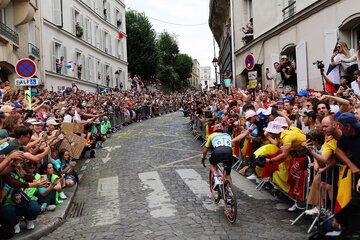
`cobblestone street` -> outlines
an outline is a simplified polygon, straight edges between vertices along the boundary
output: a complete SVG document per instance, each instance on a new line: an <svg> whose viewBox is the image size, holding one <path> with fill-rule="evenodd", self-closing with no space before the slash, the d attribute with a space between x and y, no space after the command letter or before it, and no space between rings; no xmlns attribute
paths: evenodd
<svg viewBox="0 0 360 240"><path fill-rule="evenodd" d="M295 219L301 212L288 213L287 209L292 203L283 197L274 197L265 190L261 192L254 191L256 185L233 171L233 180L237 190L238 206L238 219L234 225L229 224L224 213L224 209L221 203L217 206L212 203L208 186L208 174L209 168L204 169L199 158L201 147L200 141L194 141L189 129L189 119L183 117L182 113L178 112L130 125L124 128L118 133L113 135L103 149L97 151L96 158L89 161L81 160L84 164L81 169L84 174L74 200L79 206L83 206L83 210L67 218L62 226L49 235L41 239L60 239L174 239L307 239L306 231L312 221L305 217L294 226L290 225L290 219Z"/></svg>

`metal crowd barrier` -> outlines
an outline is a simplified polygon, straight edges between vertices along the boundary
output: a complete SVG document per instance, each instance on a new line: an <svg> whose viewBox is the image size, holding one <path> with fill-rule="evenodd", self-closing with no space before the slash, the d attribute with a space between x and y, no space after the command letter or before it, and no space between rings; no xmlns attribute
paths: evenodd
<svg viewBox="0 0 360 240"><path fill-rule="evenodd" d="M309 205L315 205L319 210L318 214L313 215L314 218L307 232L310 233L313 229L316 224L320 224L329 218L334 216L335 205L337 200L338 187L339 181L342 176L340 176L341 168L344 166L340 164L336 164L330 169L331 175L328 170L319 174L320 181L318 185L312 184L310 188L314 188L318 189L318 200L317 204L312 204L313 202L308 203L308 197L306 200L306 208L295 220L291 221L293 226L304 214L306 214L305 210L309 210ZM356 186L355 178L356 180L355 174L352 174L350 169L348 168L346 173L350 173L352 178L351 181L351 189L347 189L352 192L355 190ZM313 183L317 174L313 168L311 171ZM326 182L326 179L329 177L329 173L331 178L331 188L328 187L329 183ZM325 181L321 180L325 175ZM331 197L330 199L329 194Z"/></svg>

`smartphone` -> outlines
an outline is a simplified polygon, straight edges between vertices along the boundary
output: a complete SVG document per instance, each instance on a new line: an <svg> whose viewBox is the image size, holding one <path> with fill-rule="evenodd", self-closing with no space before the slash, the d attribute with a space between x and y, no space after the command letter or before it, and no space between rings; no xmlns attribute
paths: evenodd
<svg viewBox="0 0 360 240"><path fill-rule="evenodd" d="M47 176L45 173L44 175L40 175L40 179L41 181L48 180L47 177Z"/></svg>

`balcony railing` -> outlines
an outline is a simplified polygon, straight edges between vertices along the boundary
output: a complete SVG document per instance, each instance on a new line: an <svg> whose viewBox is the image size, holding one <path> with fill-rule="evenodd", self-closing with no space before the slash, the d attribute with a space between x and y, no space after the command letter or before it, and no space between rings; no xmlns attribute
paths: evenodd
<svg viewBox="0 0 360 240"><path fill-rule="evenodd" d="M6 24L0 22L0 34L4 36L18 45L19 44L19 40L18 33L17 33L13 30L7 26L6 25Z"/></svg>
<svg viewBox="0 0 360 240"><path fill-rule="evenodd" d="M283 15L283 19L284 21L293 16L296 12L296 1L295 1L291 3L286 7L282 10Z"/></svg>
<svg viewBox="0 0 360 240"><path fill-rule="evenodd" d="M40 52L39 48L34 45L35 44L29 43L28 42L29 49L29 53L37 57L38 58L40 58Z"/></svg>

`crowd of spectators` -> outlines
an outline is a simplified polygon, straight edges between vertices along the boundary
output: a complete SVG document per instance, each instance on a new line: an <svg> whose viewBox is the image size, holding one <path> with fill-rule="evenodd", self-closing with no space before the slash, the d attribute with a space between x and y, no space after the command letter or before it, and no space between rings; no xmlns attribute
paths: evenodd
<svg viewBox="0 0 360 240"><path fill-rule="evenodd" d="M76 169L77 161L88 154L91 158L95 157L97 147L101 147L114 130L119 130L120 126L113 126L110 119L123 119L123 125L141 121L149 117L154 117L159 114L159 108L175 109L180 103L178 94L166 95L156 89L152 91L146 89L117 91L109 94L87 93L78 88L74 82L71 87L65 87L56 92L41 90L35 91L32 100L32 108L29 110L29 104L22 90L6 91L1 95L2 102L0 109L0 239L10 238L15 234L22 231L20 221L25 220L25 227L30 230L35 228L34 221L38 215L48 211L55 211L57 206L68 199L62 189L72 187L78 183L79 179ZM79 138L83 140L82 150L80 157L76 157L72 146L79 143ZM71 132L64 126L77 126L76 131ZM63 144L68 141L68 146Z"/></svg>
<svg viewBox="0 0 360 240"><path fill-rule="evenodd" d="M228 89L213 89L203 92L190 92L183 97L184 115L192 117L194 136L206 138L211 133L213 124L222 123L225 129L233 138L233 154L243 160L239 172L248 178L255 180L259 183L272 186L285 192L295 203L288 210L304 209L306 214L314 216L328 217L333 213L337 213L333 219L333 229L343 230L343 234L351 234L360 230L360 204L359 199L360 181L359 177L360 171L360 108L358 95L350 92L344 88L339 88L335 94L310 89L297 91L288 84L282 91L269 88L259 89L255 92L246 91L232 87ZM353 177L354 187L349 182L345 184L343 180L348 176ZM352 83L358 85L360 81L359 74ZM307 188L307 178L311 179Z"/></svg>

